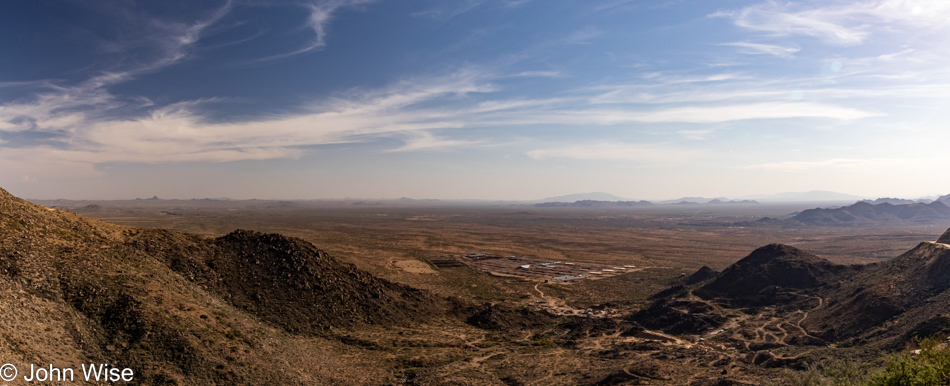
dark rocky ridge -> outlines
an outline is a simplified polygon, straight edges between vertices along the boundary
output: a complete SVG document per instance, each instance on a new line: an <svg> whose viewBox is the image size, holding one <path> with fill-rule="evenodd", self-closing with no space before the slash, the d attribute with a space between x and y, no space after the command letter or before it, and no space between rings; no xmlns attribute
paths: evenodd
<svg viewBox="0 0 950 386"><path fill-rule="evenodd" d="M239 230L214 240L214 244L221 253L215 254L208 263L220 278L219 288L233 304L291 332L314 332L335 327L349 327L362 324L381 325L409 325L437 313L444 308L442 302L426 292L380 279L349 264L342 263L304 241L278 235Z"/></svg>
<svg viewBox="0 0 950 386"><path fill-rule="evenodd" d="M305 241L276 234L263 234L250 231L238 230L220 238L208 239L161 230L135 230L125 242L134 249L160 257L172 270L207 288L232 304L292 333L318 333L334 327L352 327L358 325L407 325L444 310L444 302L425 292L377 278L348 264L340 262Z"/></svg>
<svg viewBox="0 0 950 386"><path fill-rule="evenodd" d="M717 276L719 272L714 270L707 266L703 266L698 270L691 275L686 279L685 284L690 285L699 283L713 278Z"/></svg>
<svg viewBox="0 0 950 386"><path fill-rule="evenodd" d="M938 238L937 243L950 244L950 230L948 230L948 231L944 233Z"/></svg>

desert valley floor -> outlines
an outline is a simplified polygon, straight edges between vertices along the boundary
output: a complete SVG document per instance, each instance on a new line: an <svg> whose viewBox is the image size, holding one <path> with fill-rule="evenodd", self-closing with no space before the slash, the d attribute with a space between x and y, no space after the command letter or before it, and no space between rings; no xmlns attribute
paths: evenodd
<svg viewBox="0 0 950 386"><path fill-rule="evenodd" d="M791 384L827 363L820 371L867 373L882 366L886 354L912 346L912 333L950 331L950 322L935 305L945 304L942 244L935 242L950 226L936 221L884 221L847 226L819 226L786 221L808 205L668 205L645 208L541 208L530 205L454 205L420 202L164 200L104 201L37 201L46 208L5 196L5 251L8 276L4 291L19 294L7 300L33 310L4 321L5 332L39 317L52 338L71 343L67 353L16 342L27 337L9 333L5 350L25 358L125 358L145 375L146 384L247 383L259 382L365 384ZM92 279L73 269L71 258L99 273ZM77 296L84 291L105 294L101 305ZM56 307L66 316L50 319L42 316L42 308ZM124 319L114 320L101 310L120 310Z"/></svg>

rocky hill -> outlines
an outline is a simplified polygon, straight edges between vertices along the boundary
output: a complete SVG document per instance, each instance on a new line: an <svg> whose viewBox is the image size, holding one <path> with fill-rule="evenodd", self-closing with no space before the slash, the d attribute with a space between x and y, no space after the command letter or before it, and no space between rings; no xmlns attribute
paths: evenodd
<svg viewBox="0 0 950 386"><path fill-rule="evenodd" d="M779 244L771 244L757 249L746 257L735 263L716 276L713 280L694 291L696 295L706 299L721 298L738 305L760 305L773 304L788 298L787 294L794 291L815 289L835 281L844 273L849 273L860 268L837 265L812 254L790 246Z"/></svg>
<svg viewBox="0 0 950 386"><path fill-rule="evenodd" d="M239 230L218 239L113 225L25 202L0 189L0 310L1 357L14 364L49 363L65 366L103 362L131 368L143 384L315 384L357 380L366 373L356 360L341 363L329 331L357 326L392 326L423 322L444 308L445 301L418 290L379 279L335 259L303 240Z"/></svg>
<svg viewBox="0 0 950 386"><path fill-rule="evenodd" d="M913 249L891 260L871 266L857 274L841 277L835 287L824 292L823 296L827 299L829 306L813 313L814 317L810 318L804 326L830 339L837 340L873 336L887 338L897 344L916 335L915 331L930 320L944 316L950 308L950 259L950 247L941 243L923 242ZM941 241L950 238L950 231L941 236ZM946 324L946 332L950 332L950 324Z"/></svg>
<svg viewBox="0 0 950 386"><path fill-rule="evenodd" d="M790 218L787 222L809 225L830 225L834 226L843 225L866 225L878 223L930 223L945 222L950 220L950 207L939 200L928 204L920 203L897 205L885 202L877 205L862 201L849 206L832 209L824 209L820 208L805 210Z"/></svg>

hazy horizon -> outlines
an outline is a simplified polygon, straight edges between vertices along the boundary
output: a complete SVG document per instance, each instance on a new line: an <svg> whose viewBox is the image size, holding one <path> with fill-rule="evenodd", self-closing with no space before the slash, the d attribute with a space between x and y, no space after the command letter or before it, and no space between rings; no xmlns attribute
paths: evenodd
<svg viewBox="0 0 950 386"><path fill-rule="evenodd" d="M584 192L607 192L624 198L653 200L691 196L740 198L751 195L824 190L869 197L916 198L950 193L950 180L938 178L946 161L950 96L950 2L932 0L804 1L739 0L722 2L605 0L588 2L523 0L395 1L377 0L236 1L152 3L13 2L0 13L0 78L0 186L15 195L35 199L203 198L208 197L303 199L343 197L526 200Z"/></svg>
<svg viewBox="0 0 950 386"><path fill-rule="evenodd" d="M450 199L434 197L302 197L294 198L264 197L231 197L227 196L211 197L162 197L155 195L148 197L90 198L62 198L20 197L28 200L41 201L132 201L157 199L162 200L224 200L245 201L249 200L276 201L331 201L335 200L348 201L397 201L402 200L425 201L464 202L498 202L521 203L549 202L553 201L570 202L583 200L606 201L648 201L655 204L674 203L678 201L695 199L706 200L721 199L738 201L745 200L754 200L764 203L806 203L810 202L829 203L836 202L840 203L889 198L911 200L932 200L944 195L938 194L910 197L878 197L854 195L846 193L826 191L808 191L806 192L784 192L769 194L751 194L739 196L699 196L695 195L687 196L642 198L638 197L621 197L605 192L590 192L526 199L496 199L458 198Z"/></svg>

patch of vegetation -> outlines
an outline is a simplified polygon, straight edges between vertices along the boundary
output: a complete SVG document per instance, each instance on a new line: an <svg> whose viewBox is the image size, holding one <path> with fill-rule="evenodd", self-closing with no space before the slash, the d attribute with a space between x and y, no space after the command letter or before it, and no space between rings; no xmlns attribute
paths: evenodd
<svg viewBox="0 0 950 386"><path fill-rule="evenodd" d="M940 339L934 338L918 340L919 351L916 350L910 353L901 353L892 355L887 361L883 369L871 375L868 385L882 386L901 385L905 386L926 385L943 385L950 384L950 352Z"/></svg>

